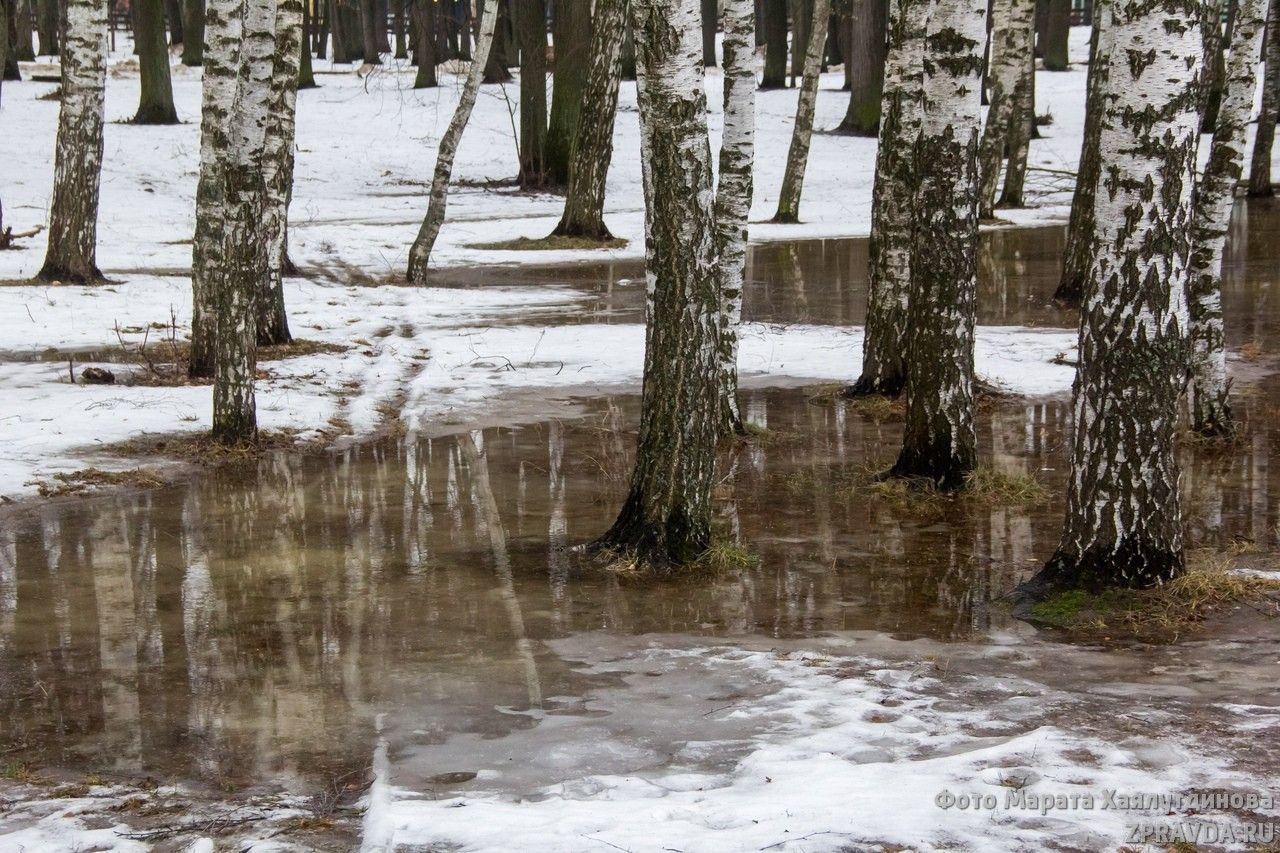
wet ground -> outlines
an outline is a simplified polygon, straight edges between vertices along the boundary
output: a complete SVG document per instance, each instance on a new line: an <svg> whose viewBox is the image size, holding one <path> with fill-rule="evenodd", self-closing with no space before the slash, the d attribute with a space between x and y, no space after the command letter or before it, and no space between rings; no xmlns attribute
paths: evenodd
<svg viewBox="0 0 1280 853"><path fill-rule="evenodd" d="M0 514L0 764L11 779L30 771L183 784L232 799L271 789L311 794L382 767L382 779L431 798L476 788L527 796L566 778L690 765L710 774L731 766L772 717L725 723L717 711L770 696L778 685L719 657L694 654L650 666L640 652L651 640L672 651L724 646L838 654L851 642L903 661L951 654L972 672L999 680L1006 664L990 650L1013 645L1019 668L1039 667L1040 688L1087 695L1112 684L1106 712L1075 718L1097 736L1132 737L1132 726L1114 714L1139 694L1168 716L1199 720L1224 704L1280 707L1273 666L1279 630L1265 620L1241 635L1162 648L1072 649L1009 618L999 598L1045 560L1057 542L1065 483L1066 400L994 400L979 415L980 456L991 467L1033 475L1050 495L1032 506L956 501L923 508L887 500L862 486L867 473L891 463L901 432L895 417L803 390L748 391L743 412L770 437L726 453L716 507L719 534L751 551L753 562L677 582L643 584L587 571L570 549L607 529L625 493L639 407L635 396L583 399L580 417L434 438L398 436L333 454L276 457L157 489L30 504ZM1237 218L1227 296L1228 336L1236 350L1243 440L1225 453L1192 444L1181 448L1189 545L1279 550L1280 427L1269 363L1280 350L1275 282L1280 217L1257 206ZM864 240L757 247L745 312L757 321L860 323L865 301ZM1050 305L1062 229L985 234L980 323L1066 325L1071 315ZM570 283L599 292L595 314L634 320L640 288L609 286L618 270L578 270ZM1259 779L1278 770L1276 754L1258 748ZM690 757L689 743L723 744Z"/></svg>

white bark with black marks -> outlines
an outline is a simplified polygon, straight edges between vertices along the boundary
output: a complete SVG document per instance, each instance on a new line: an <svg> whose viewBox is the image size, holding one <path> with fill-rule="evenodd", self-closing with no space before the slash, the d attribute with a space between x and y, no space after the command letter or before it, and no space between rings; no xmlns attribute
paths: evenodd
<svg viewBox="0 0 1280 853"><path fill-rule="evenodd" d="M476 101L483 73L493 41L500 0L481 0L484 4L480 25L469 69L458 104L447 128L440 141L427 213L409 253L407 276L411 283L422 284L427 280L430 256L446 214L448 187L458 146Z"/></svg>
<svg viewBox="0 0 1280 853"><path fill-rule="evenodd" d="M1008 156L1010 175L1025 161L1025 148L1029 141L1026 129L1030 120L1029 71L1033 66L1033 52L1035 0L992 0L992 27L990 39L990 104L980 146L980 218L990 218L994 215L1003 162Z"/></svg>
<svg viewBox="0 0 1280 853"><path fill-rule="evenodd" d="M1192 243L1188 279L1192 345L1189 393L1193 429L1205 436L1230 436L1234 429L1230 408L1222 309L1222 265L1236 189L1243 175L1247 130L1257 87L1257 70L1264 27L1264 0L1237 0L1228 56L1222 68L1221 93L1208 161L1196 188L1193 214Z"/></svg>
<svg viewBox="0 0 1280 853"><path fill-rule="evenodd" d="M809 36L791 140L780 190L778 207L773 221L780 223L799 223L799 209L809 152L822 64L825 49L831 0L812 0L813 16L810 26L806 28Z"/></svg>
<svg viewBox="0 0 1280 853"><path fill-rule="evenodd" d="M1272 0L1268 14L1263 52L1265 65L1260 106L1250 167L1248 194L1252 197L1268 197L1274 194L1271 178L1271 158L1277 120L1280 115L1280 0Z"/></svg>
<svg viewBox="0 0 1280 853"><path fill-rule="evenodd" d="M37 280L70 283L98 283L105 280L96 264L96 236L102 159L107 42L107 0L65 0L61 68L61 93L47 252Z"/></svg>

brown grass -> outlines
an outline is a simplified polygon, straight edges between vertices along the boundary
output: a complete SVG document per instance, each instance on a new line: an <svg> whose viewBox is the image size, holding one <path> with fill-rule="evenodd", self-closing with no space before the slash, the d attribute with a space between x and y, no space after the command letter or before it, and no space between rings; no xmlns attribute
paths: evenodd
<svg viewBox="0 0 1280 853"><path fill-rule="evenodd" d="M115 487L152 488L163 484L164 480L155 472L149 469L136 469L124 471L107 471L94 467L90 467L74 472L61 472L53 475L51 480L40 480L32 481L41 497L51 498L84 493L94 488Z"/></svg>
<svg viewBox="0 0 1280 853"><path fill-rule="evenodd" d="M605 240L598 240L582 237L550 235L543 238L535 238L521 237L510 240L473 244L472 248L487 250L508 251L542 251L612 249L621 248L627 245L627 240L619 238L612 238Z"/></svg>

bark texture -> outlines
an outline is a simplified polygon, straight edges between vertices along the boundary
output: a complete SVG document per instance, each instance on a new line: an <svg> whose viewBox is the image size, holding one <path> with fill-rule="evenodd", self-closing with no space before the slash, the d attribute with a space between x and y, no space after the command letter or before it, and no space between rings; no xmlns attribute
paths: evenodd
<svg viewBox="0 0 1280 853"><path fill-rule="evenodd" d="M1222 309L1222 266L1235 193L1243 174L1247 129L1257 84L1256 67L1259 59L1264 25L1264 0L1237 0L1228 57L1222 69L1222 93L1208 161L1196 187L1193 214L1192 241L1188 275L1188 295L1192 340L1192 354L1189 396L1193 430L1205 436L1229 436L1235 431L1229 401Z"/></svg>
<svg viewBox="0 0 1280 853"><path fill-rule="evenodd" d="M239 0L235 5L230 29L239 31L226 130L227 151L222 176L222 196L225 209L221 232L221 263L210 285L214 295L216 360L213 394L213 439L230 446L254 440L257 431L254 392L257 329L255 306L267 267L267 238L260 226L264 210L265 184L263 170L264 145L273 106L272 79L275 63L276 0Z"/></svg>
<svg viewBox="0 0 1280 853"><path fill-rule="evenodd" d="M487 57L493 41L499 0L486 0L471 63L459 102L450 123L440 141L427 213L409 253L407 275L410 282L421 285L426 282L431 252L445 216L449 183L458 146L475 103Z"/></svg>
<svg viewBox="0 0 1280 853"><path fill-rule="evenodd" d="M886 72L888 9L887 0L852 0L849 21L850 28L849 53L847 59L850 97L845 116L838 128L841 132L863 136L877 135L880 120Z"/></svg>
<svg viewBox="0 0 1280 853"><path fill-rule="evenodd" d="M1028 115L1029 71L1033 66L1035 0L993 0L989 77L990 83L989 108L979 150L980 197L979 218L991 218L994 214L1003 164L1007 155L1009 162L1009 178L1005 184L1021 184L1017 172L1025 170L1026 147L1030 143L1026 130L1032 117ZM1019 185L1013 194L1020 203L1021 189Z"/></svg>
<svg viewBox="0 0 1280 853"><path fill-rule="evenodd" d="M553 31L554 60L553 87L545 152L548 181L553 185L564 186L568 184L574 133L577 128L588 70L592 28L590 0L555 0Z"/></svg>
<svg viewBox="0 0 1280 853"><path fill-rule="evenodd" d="M928 8L926 0L895 0L891 15L881 123L879 131L869 247L869 271L870 287L864 337L862 374L848 392L850 396L877 395L896 397L904 388L907 371L907 345L908 311L912 282L912 252L915 235L915 173L913 151L921 126L923 103L923 56Z"/></svg>
<svg viewBox="0 0 1280 853"><path fill-rule="evenodd" d="M414 58L417 66L413 89L432 88L438 86L437 71L437 43L436 34L437 28L435 0L413 0L416 30L416 45Z"/></svg>
<svg viewBox="0 0 1280 853"><path fill-rule="evenodd" d="M648 300L645 365L637 455L628 496L614 526L596 543L660 572L698 558L710 545L711 499L720 423L718 337L721 328L715 230L713 221L711 156L708 144L698 1L694 0L632 0L633 22L641 90L642 154L645 166Z"/></svg>
<svg viewBox="0 0 1280 853"><path fill-rule="evenodd" d="M72 283L96 283L105 280L96 265L96 237L103 143L104 102L107 41L107 0L66 0L63 22L61 77L62 96L59 114L47 253L37 280Z"/></svg>
<svg viewBox="0 0 1280 853"><path fill-rule="evenodd" d="M134 26L140 73L140 99L134 122L140 124L175 124L179 122L174 104L170 70L170 60L166 38L163 0L134 0Z"/></svg>
<svg viewBox="0 0 1280 853"><path fill-rule="evenodd" d="M1203 97L1200 128L1202 133L1213 133L1225 83L1225 53L1226 47L1223 29L1223 11L1228 11L1227 37L1231 31L1231 19L1234 15L1234 3L1229 0L1204 0L1202 7L1202 85Z"/></svg>
<svg viewBox="0 0 1280 853"><path fill-rule="evenodd" d="M1085 111L1085 125L1076 183L1064 246L1062 276L1053 298L1054 302L1065 307L1079 307L1091 269L1095 239L1094 203L1101 166L1099 148L1102 116L1105 108L1101 86L1109 53L1108 36L1102 26L1103 12L1112 0L1094 0Z"/></svg>
<svg viewBox="0 0 1280 853"><path fill-rule="evenodd" d="M924 105L921 132L916 148L917 210L909 317L906 419L902 449L891 476L929 479L943 489L959 489L976 463L973 385L973 352L976 292L977 218L977 152L981 110L980 97L986 6L984 0L939 0L930 11L924 49Z"/></svg>
<svg viewBox="0 0 1280 853"><path fill-rule="evenodd" d="M183 0L182 5L184 20L184 39L181 60L183 66L196 67L202 66L205 35L205 0Z"/></svg>
<svg viewBox="0 0 1280 853"><path fill-rule="evenodd" d="M621 74L621 51L628 13L628 0L597 0L594 15L591 55L578 123L574 138L568 188L562 218L552 234L606 240L612 237L604 222L603 215L607 176L613 149L613 136Z"/></svg>
<svg viewBox="0 0 1280 853"><path fill-rule="evenodd" d="M719 157L719 171L714 210L717 246L719 251L720 362L721 431L727 434L744 432L737 400L738 382L738 327L741 315L747 253L748 219L752 199L755 120L754 35L755 25L755 5L753 0L723 0L724 91L723 98L724 129Z"/></svg>
<svg viewBox="0 0 1280 853"><path fill-rule="evenodd" d="M765 50L765 60L760 88L765 90L785 88L787 67L787 36L788 32L787 9L787 0L762 0L763 29Z"/></svg>
<svg viewBox="0 0 1280 853"><path fill-rule="evenodd" d="M1107 4L1102 24L1108 51L1100 82L1105 112L1101 121L1100 153L1104 165L1096 198L1096 245L1081 316L1079 366L1073 393L1071 470L1063 535L1055 555L1024 591L1036 597L1058 588L1152 585L1174 578L1184 566L1175 441L1178 398L1183 385L1188 351L1186 287L1191 228L1191 195L1199 122L1201 44L1199 4L1193 0L1119 0Z"/></svg>
<svg viewBox="0 0 1280 853"><path fill-rule="evenodd" d="M1070 26L1071 0L1046 0L1046 15L1044 25L1044 43L1042 47L1043 64L1046 71L1064 71L1069 69L1069 58L1068 47Z"/></svg>
<svg viewBox="0 0 1280 853"><path fill-rule="evenodd" d="M809 26L805 28L809 39L806 52L802 79L791 140L781 186L778 206L773 222L794 223L799 222L799 209L809 152L822 64L830 15L830 0L812 0L813 17Z"/></svg>
<svg viewBox="0 0 1280 853"><path fill-rule="evenodd" d="M277 9L270 106L265 136L262 166L265 194L262 221L262 228L266 246L266 275L261 281L257 309L257 341L259 345L283 344L292 340L287 318L282 279L288 267L287 254L288 210L292 192L294 165L296 98L301 56L304 46L302 36L303 0L276 0Z"/></svg>
<svg viewBox="0 0 1280 853"><path fill-rule="evenodd" d="M1271 177L1271 160L1275 129L1280 108L1280 0L1272 0L1268 13L1264 46L1265 71L1262 86L1262 94L1251 160L1248 190L1249 197L1268 197L1274 194Z"/></svg>
<svg viewBox="0 0 1280 853"><path fill-rule="evenodd" d="M516 12L517 37L520 48L520 162L519 181L523 189L541 188L546 182L545 150L547 129L547 109L546 86L547 64L546 9L544 0L518 0Z"/></svg>

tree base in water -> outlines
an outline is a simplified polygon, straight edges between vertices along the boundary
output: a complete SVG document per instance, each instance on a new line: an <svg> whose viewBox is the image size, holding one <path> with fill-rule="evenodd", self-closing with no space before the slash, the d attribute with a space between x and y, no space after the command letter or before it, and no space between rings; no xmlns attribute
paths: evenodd
<svg viewBox="0 0 1280 853"><path fill-rule="evenodd" d="M873 396L880 396L892 399L900 396L904 387L904 379L900 377L869 377L864 374L854 384L847 387L843 393L844 397L851 399Z"/></svg>
<svg viewBox="0 0 1280 853"><path fill-rule="evenodd" d="M1015 615L1021 615L1032 605L1067 590L1081 589L1096 593L1104 589L1114 587L1142 589L1162 584L1175 578L1185 570L1184 554L1153 543L1128 538L1115 549L1094 546L1079 554L1072 554L1059 550L1036 575L1019 586L1013 593Z"/></svg>
<svg viewBox="0 0 1280 853"><path fill-rule="evenodd" d="M711 544L710 529L703 526L692 524L684 512L677 507L662 521L655 523L644 516L641 499L633 492L628 498L614 524L609 531L588 546L589 552L611 556L611 562L621 561L632 564L643 573L658 575L668 574L682 566L695 562L707 552Z"/></svg>

